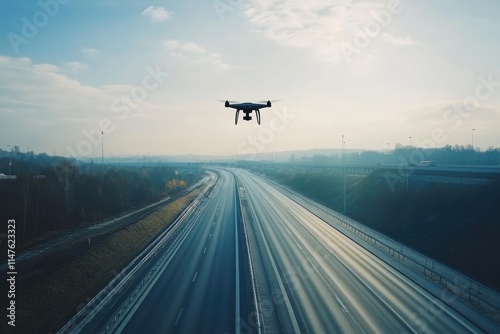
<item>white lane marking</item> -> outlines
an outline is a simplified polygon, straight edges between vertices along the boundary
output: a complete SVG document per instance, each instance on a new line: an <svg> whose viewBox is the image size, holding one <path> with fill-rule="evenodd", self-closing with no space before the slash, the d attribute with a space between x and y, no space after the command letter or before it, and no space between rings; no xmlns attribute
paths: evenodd
<svg viewBox="0 0 500 334"><path fill-rule="evenodd" d="M334 293L334 295L337 300L341 305L345 312L348 312L348 309L347 308L343 303L336 293Z"/></svg>
<svg viewBox="0 0 500 334"><path fill-rule="evenodd" d="M350 313L348 309L341 300L340 298L327 281L322 278L321 278L327 287L334 296L341 306L342 310L346 313ZM316 266L315 266L311 257L307 255L305 251L302 251L302 253L314 270L319 274L319 271ZM303 249L300 245L295 239L295 237L291 234L290 230L289 233L291 237L297 246L302 250L304 250ZM299 223L301 222L297 220Z"/></svg>
<svg viewBox="0 0 500 334"><path fill-rule="evenodd" d="M236 190L234 193L234 202L235 224L235 249L236 257L235 261L236 261L235 265L236 281L236 297L235 326L235 333L240 334L240 290L239 269L239 265L238 238L237 209Z"/></svg>
<svg viewBox="0 0 500 334"><path fill-rule="evenodd" d="M291 229L286 229L287 233L289 234L291 238L298 247L302 252L302 253L314 270L319 274L320 273L316 266L314 265L313 260L304 250L299 243L294 235L293 233L292 235ZM321 278L329 290L339 303L344 313L349 313L349 311L338 295L332 288L328 282L323 278ZM297 221L300 225L304 227L304 226L301 221L297 219Z"/></svg>
<svg viewBox="0 0 500 334"><path fill-rule="evenodd" d="M212 235L212 233L210 233L209 238L210 239Z"/></svg>
<svg viewBox="0 0 500 334"><path fill-rule="evenodd" d="M323 241L318 238L318 242L323 245L324 248L328 250L330 254L334 257L364 286L379 300L402 322L414 333L418 333L405 319L402 315L401 315L384 299L367 283L351 268L337 255L333 253L333 251L325 245Z"/></svg>
<svg viewBox="0 0 500 334"><path fill-rule="evenodd" d="M262 239L264 243L265 250L270 261L275 275L276 275L278 285L283 297L285 304L287 310L291 320L294 333L300 333L300 328L297 321L295 314L291 305L290 300L284 286L283 281L279 272L276 264L273 257L261 226L260 221L256 219L255 221L259 231ZM254 216L256 215L252 206L251 209Z"/></svg>
<svg viewBox="0 0 500 334"><path fill-rule="evenodd" d="M181 308L178 314L175 322L174 325L177 326L181 316L183 312L183 308Z"/></svg>
<svg viewBox="0 0 500 334"><path fill-rule="evenodd" d="M476 332L475 329L451 312L450 309L439 303L424 289L417 289L422 287L403 276L400 275L390 264L383 262L383 260L375 255L374 258L382 261L381 263L384 268L406 283L409 287L411 286L418 293L450 316L471 332ZM370 290L404 323L415 333L417 332L391 307L376 293L374 291L368 284L351 270L338 256L333 253L333 251L320 241L321 244L335 257L364 285ZM306 206L298 202L300 201L307 201L301 196L290 196L290 191L286 194L282 191L283 187L280 187L280 192L295 202L301 207L315 215L317 215L310 209L306 208ZM337 220L354 222L352 220L340 214L341 218L335 217ZM361 245L355 242L352 244L363 249ZM344 236L347 236L338 229L334 228ZM375 254L369 252L370 256ZM325 219L319 218L322 220L326 221Z"/></svg>
<svg viewBox="0 0 500 334"><path fill-rule="evenodd" d="M205 247L203 253L204 255L206 253L207 247Z"/></svg>
<svg viewBox="0 0 500 334"><path fill-rule="evenodd" d="M151 290L172 260L176 255L183 243L191 232L198 221L199 216L195 216L187 220L187 223L184 228L179 230L180 234L176 237L172 245L168 250L172 249L172 252L166 254L166 258L163 263L161 268L156 274L153 279L140 294L140 298L136 300L133 307L128 311L126 316L121 322L118 328L115 328L114 333L121 333L130 320Z"/></svg>
<svg viewBox="0 0 500 334"><path fill-rule="evenodd" d="M196 272L192 280L193 283L196 279L198 274L198 273L199 272Z"/></svg>

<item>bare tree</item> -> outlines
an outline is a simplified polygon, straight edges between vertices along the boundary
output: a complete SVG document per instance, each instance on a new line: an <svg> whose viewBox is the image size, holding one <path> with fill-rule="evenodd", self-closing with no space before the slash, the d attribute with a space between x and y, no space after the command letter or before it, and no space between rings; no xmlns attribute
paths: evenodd
<svg viewBox="0 0 500 334"><path fill-rule="evenodd" d="M69 163L65 163L61 171L62 181L61 185L63 190L65 205L66 210L65 214L67 219L69 217L72 210L73 202L73 179L72 181L73 171L74 167Z"/></svg>
<svg viewBox="0 0 500 334"><path fill-rule="evenodd" d="M31 179L30 181L29 175L24 181L22 185L22 195L24 208L23 213L23 220L22 235L22 239L25 240L26 225L28 208L28 201L29 197L30 185Z"/></svg>

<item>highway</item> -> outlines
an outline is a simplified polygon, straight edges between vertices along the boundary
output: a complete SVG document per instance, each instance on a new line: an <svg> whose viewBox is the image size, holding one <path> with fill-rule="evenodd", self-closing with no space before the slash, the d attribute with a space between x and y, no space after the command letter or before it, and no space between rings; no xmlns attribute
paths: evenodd
<svg viewBox="0 0 500 334"><path fill-rule="evenodd" d="M99 325L89 324L83 332L116 333L382 333L474 333L491 332L492 327L482 328L449 306L456 297L445 290L437 298L293 200L272 183L252 173L240 169L226 170L220 169L217 183L208 197L204 198L192 215L180 224L167 245L164 256L158 262L155 278L148 281L131 304L117 317L116 309L106 311L106 317L97 317Z"/></svg>
<svg viewBox="0 0 500 334"><path fill-rule="evenodd" d="M248 314L253 306L247 278L248 266L246 251L243 233L237 229L237 225L241 224L235 186L234 177L226 171L221 171L219 180L209 197L204 199L202 211L191 220L183 222L180 230L176 232L180 241L175 247L171 247L167 262L161 275L150 284L150 288L138 307L120 321L110 332L123 333L235 333L240 326L240 313ZM97 332L106 332L105 326Z"/></svg>
<svg viewBox="0 0 500 334"><path fill-rule="evenodd" d="M255 269L259 292L261 318L264 332L274 332L277 325L282 332L295 333L448 333L484 332L448 306L446 302L454 297L444 291L438 299L383 262L292 200L268 182L257 176L240 170L236 172L240 185L243 200L248 204L247 224L251 250L254 263L261 263L261 271Z"/></svg>

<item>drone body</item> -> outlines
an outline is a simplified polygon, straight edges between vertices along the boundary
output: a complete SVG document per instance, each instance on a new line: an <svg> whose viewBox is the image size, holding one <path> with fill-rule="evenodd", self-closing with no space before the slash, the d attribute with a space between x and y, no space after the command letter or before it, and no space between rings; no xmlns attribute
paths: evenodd
<svg viewBox="0 0 500 334"><path fill-rule="evenodd" d="M242 102L244 103L231 103L227 99L225 102L225 107L230 108L236 109L235 120L236 125L238 121L239 112L242 111L245 115L243 116L243 120L248 121L252 120L251 113L255 111L258 125L260 125L260 109L272 107L270 99L266 102L260 103Z"/></svg>

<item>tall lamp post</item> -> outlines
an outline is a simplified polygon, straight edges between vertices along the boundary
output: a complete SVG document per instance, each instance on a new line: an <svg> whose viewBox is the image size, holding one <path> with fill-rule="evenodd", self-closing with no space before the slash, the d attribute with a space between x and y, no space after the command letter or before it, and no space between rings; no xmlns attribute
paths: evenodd
<svg viewBox="0 0 500 334"><path fill-rule="evenodd" d="M9 152L9 177L11 174L11 164L12 166L11 159L11 154L10 145L7 145Z"/></svg>
<svg viewBox="0 0 500 334"><path fill-rule="evenodd" d="M410 167L406 166L406 180L407 190L409 187L409 168ZM412 147L412 138L410 135L409 138L410 147ZM408 159L409 161L410 164L411 162L411 152Z"/></svg>
<svg viewBox="0 0 500 334"><path fill-rule="evenodd" d="M103 163L103 154L104 138L103 131L101 132L102 136L102 140L101 155L101 175L103 175L104 168Z"/></svg>
<svg viewBox="0 0 500 334"><path fill-rule="evenodd" d="M472 142L472 150L474 150L474 134L475 128L473 128L471 132Z"/></svg>
<svg viewBox="0 0 500 334"><path fill-rule="evenodd" d="M342 146L341 153L342 158L343 174L343 205L344 213L346 213L346 175L345 171L344 152L344 143L345 145L344 139L344 135L342 135L342 143L341 148Z"/></svg>

